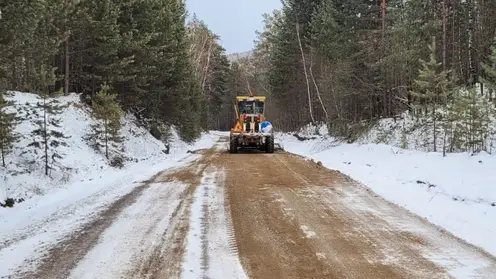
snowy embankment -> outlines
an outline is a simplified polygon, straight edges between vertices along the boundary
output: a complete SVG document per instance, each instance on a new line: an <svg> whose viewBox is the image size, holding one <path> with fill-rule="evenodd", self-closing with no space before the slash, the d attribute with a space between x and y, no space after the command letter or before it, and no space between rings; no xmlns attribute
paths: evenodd
<svg viewBox="0 0 496 279"><path fill-rule="evenodd" d="M203 134L200 140L193 144L187 144L181 141L174 131L170 140L170 154L163 152L166 148L164 143L152 137L145 128L137 126L131 116L123 117L122 135L125 139L119 156L125 157L123 168L111 167L103 152L90 147L84 138L93 122L89 109L82 105L77 95L57 98L61 104L69 105L61 115L60 131L68 138L64 139L65 144L53 148L62 158L55 162L49 176L44 176L44 161L40 159L40 148L27 147L32 140L31 133L35 128L41 112L35 107L38 100L36 95L17 92L8 99L15 101L15 108L21 118L15 132L20 134L20 141L14 145L13 152L6 157L8 167L0 169L1 182L0 187L0 198L3 202L4 197L25 198L23 202L15 204L13 208L0 208L0 260L1 264L0 277L9 275L17 268L23 266L28 269L28 259L35 259L42 253L91 220L116 200L128 194L158 172L184 164L200 156L186 152L190 150L212 147L219 137L214 134ZM118 153L113 149L112 154Z"/></svg>
<svg viewBox="0 0 496 279"><path fill-rule="evenodd" d="M63 208L72 207L82 201L98 205L96 198L109 201L132 190L140 181L148 178L157 172L173 166L180 160L186 157L188 149L206 148L212 146L218 137L214 135L204 134L201 139L191 146L183 142L173 130L170 141L170 153L165 155L166 148L163 142L156 139L144 128L136 125L133 118L129 116L123 117L121 134L124 138L122 156L126 158L123 169L111 167L103 152L90 147L84 139L94 121L88 108L82 105L78 95L73 94L69 96L57 98L60 105L69 105L60 115L60 131L65 135L64 144L52 149L63 158L53 162L53 168L47 177L44 173L44 161L41 157L43 149L28 146L33 140L32 132L37 126L36 121L42 117L41 109L35 106L41 100L34 94L15 92L6 98L14 102L13 107L20 118L16 127L16 131L20 137L18 142L14 145L13 152L6 156L7 168L0 167L0 176L2 180L0 187L0 202L7 197L24 198L24 202L15 204L13 208L0 208L0 224L2 228L1 235L20 229L41 220Z"/></svg>
<svg viewBox="0 0 496 279"><path fill-rule="evenodd" d="M470 243L480 247L491 254L496 255L496 243L494 239L496 232L496 178L493 174L496 164L496 156L487 154L472 155L467 153L449 154L445 157L440 153L407 150L383 144L347 144L333 142L329 139L317 138L301 141L292 135L284 134L278 134L278 140L286 151L301 155L321 162L326 167L339 170L370 188L376 193L388 200L397 204L439 226Z"/></svg>
<svg viewBox="0 0 496 279"><path fill-rule="evenodd" d="M33 197L42 196L54 191L71 188L84 188L93 181L98 180L101 185L103 180L108 181L133 171L137 173L151 165L176 158L185 154L189 146L180 140L174 130L170 142L170 154L165 154L166 147L164 143L154 138L146 129L135 124L134 117L127 115L122 118L122 125L121 134L124 138L121 149L112 147L110 153L111 158L118 155L124 159L124 167L120 169L111 167L104 155L104 151L93 148L85 138L90 134L91 126L96 121L92 118L90 109L81 103L79 95L73 94L56 98L58 105L67 106L60 115L54 116L49 115L48 122L56 118L60 118L59 128L55 125L49 125L49 130L55 130L62 133L63 137L54 138L59 145L49 147L49 164L51 168L47 177L45 173L45 166L43 146L30 146L35 140L34 130L38 128L37 121L43 120L43 110L36 105L42 101L37 95L27 93L15 92L7 94L6 99L13 102L10 111L16 112L19 120L15 130L19 137L19 141L14 145L13 152L6 155L6 168L0 167L0 175L2 182L0 189L0 197L2 201L7 197L28 199ZM205 146L213 146L212 139L208 140L202 139L199 144Z"/></svg>

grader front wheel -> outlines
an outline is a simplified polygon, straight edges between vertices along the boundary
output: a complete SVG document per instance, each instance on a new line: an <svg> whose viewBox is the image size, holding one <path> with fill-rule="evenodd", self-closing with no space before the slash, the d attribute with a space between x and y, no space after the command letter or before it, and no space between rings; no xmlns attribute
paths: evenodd
<svg viewBox="0 0 496 279"><path fill-rule="evenodd" d="M266 153L274 153L274 137L272 136L268 136L267 138L266 136L265 146L266 144L265 149Z"/></svg>
<svg viewBox="0 0 496 279"><path fill-rule="evenodd" d="M230 153L237 153L237 138L233 137L230 137Z"/></svg>

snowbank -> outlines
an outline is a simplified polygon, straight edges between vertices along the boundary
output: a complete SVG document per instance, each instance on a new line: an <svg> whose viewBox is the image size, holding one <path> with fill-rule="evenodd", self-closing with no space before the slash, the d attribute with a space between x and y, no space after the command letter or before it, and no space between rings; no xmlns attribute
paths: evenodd
<svg viewBox="0 0 496 279"><path fill-rule="evenodd" d="M0 240L0 260L2 264L0 270L0 277L9 276L19 267L27 269L32 268L37 262L49 249L75 231L82 228L86 224L97 216L116 200L129 193L142 184L142 181L161 171L174 167L179 167L201 156L184 152L179 152L158 163L147 161L140 162L126 169L109 171L97 180L75 183L68 187L51 191L43 196L36 196L11 208L6 209L0 208ZM216 138L205 134L195 145L190 147L194 149L211 146Z"/></svg>
<svg viewBox="0 0 496 279"><path fill-rule="evenodd" d="M286 134L279 134L277 139L287 151L308 157L322 162L324 166L341 171L369 187L379 195L444 228L459 237L496 255L496 243L493 238L496 233L496 178L492 173L496 164L496 156L481 153L475 157L467 153L451 154L444 158L441 153L429 153L402 149L388 145L380 144L345 144L333 142L322 138L300 141L294 136Z"/></svg>
<svg viewBox="0 0 496 279"><path fill-rule="evenodd" d="M100 180L104 181L147 168L152 165L168 160L172 160L184 155L191 146L181 141L176 132L172 131L169 154L165 154L166 147L164 143L154 138L146 129L135 124L135 119L129 115L123 116L121 134L124 138L123 149L119 151L124 159L124 166L121 170L111 167L102 150L98 150L90 146L84 138L89 134L91 125L95 123L91 115L89 108L81 103L79 95L73 94L56 98L60 105L67 106L58 117L61 121L60 129L50 124L50 128L57 129L66 137L59 140L62 144L54 148L50 147L49 159L54 168L50 170L49 176L45 176L43 149L29 145L35 139L31 132L38 127L36 121L43 119L43 112L36 104L43 101L35 94L16 92L10 92L6 99L15 102L10 109L16 112L20 120L15 130L20 136L19 142L15 144L13 152L6 156L7 168L0 167L0 200L10 197L26 199L47 194L55 190L72 188L89 187L92 182ZM196 148L205 148L213 145L216 135L204 135L200 141L195 144ZM52 162L52 150L62 157ZM118 149L112 147L110 157L116 156Z"/></svg>
<svg viewBox="0 0 496 279"><path fill-rule="evenodd" d="M484 94L481 94L481 84L472 89L462 88L454 93L453 99L446 105L436 110L436 146L434 150L434 131L433 120L430 110L427 115L415 115L407 111L394 118L385 118L373 123L369 122L369 130L362 134L358 135L357 143L367 143L386 144L406 149L426 151L446 151L458 152L471 151L475 153L481 151L486 151L492 154L496 151L496 111L486 86Z"/></svg>

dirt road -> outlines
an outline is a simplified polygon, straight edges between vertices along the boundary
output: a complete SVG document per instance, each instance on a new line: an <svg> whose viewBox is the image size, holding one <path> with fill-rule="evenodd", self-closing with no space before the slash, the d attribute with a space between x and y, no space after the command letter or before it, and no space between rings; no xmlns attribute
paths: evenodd
<svg viewBox="0 0 496 279"><path fill-rule="evenodd" d="M318 164L288 153L280 152L274 154L252 153L228 154L226 140L222 139L215 148L203 151L200 158L184 167L168 170L153 177L106 208L78 231L73 233L50 248L31 270L21 266L12 272L11 278L271 278L496 278L496 259L456 238L402 209L385 201L351 179L338 172L326 169Z"/></svg>

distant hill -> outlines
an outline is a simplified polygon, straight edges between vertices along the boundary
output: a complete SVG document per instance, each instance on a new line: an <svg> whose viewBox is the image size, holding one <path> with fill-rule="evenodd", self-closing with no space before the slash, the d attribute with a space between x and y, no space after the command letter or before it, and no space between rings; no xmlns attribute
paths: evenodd
<svg viewBox="0 0 496 279"><path fill-rule="evenodd" d="M253 53L254 52L250 50L245 52L235 53L227 54L227 57L230 62L232 62L240 60L240 59L250 57Z"/></svg>

